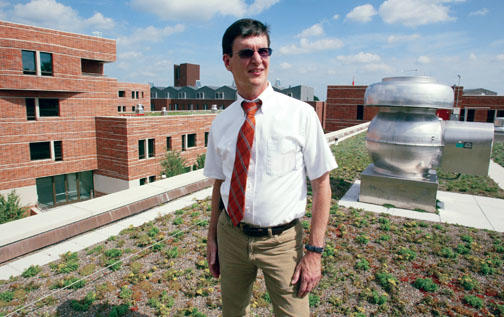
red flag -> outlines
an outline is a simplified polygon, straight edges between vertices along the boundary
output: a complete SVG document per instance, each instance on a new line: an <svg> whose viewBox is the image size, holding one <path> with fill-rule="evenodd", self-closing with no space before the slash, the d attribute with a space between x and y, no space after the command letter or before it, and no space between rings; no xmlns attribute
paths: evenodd
<svg viewBox="0 0 504 317"><path fill-rule="evenodd" d="M355 85L354 78L356 76L353 76L352 82L352 86L354 86Z"/></svg>

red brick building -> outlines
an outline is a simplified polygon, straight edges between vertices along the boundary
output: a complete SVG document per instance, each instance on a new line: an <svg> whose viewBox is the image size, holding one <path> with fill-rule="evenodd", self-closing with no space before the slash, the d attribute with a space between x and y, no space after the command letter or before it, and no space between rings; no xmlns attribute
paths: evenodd
<svg viewBox="0 0 504 317"><path fill-rule="evenodd" d="M48 207L90 198L97 194L108 193L149 182L160 176L161 170L160 163L166 150L167 137L172 137L171 149L181 151L183 134L186 148L182 155L191 163L204 151L205 137L214 115L186 116L140 116L133 113L139 104L150 105L150 87L146 84L118 83L116 79L106 77L103 73L103 63L114 62L116 57L116 44L114 40L70 33L0 21L0 193L5 194L14 189L20 195L22 204Z"/></svg>
<svg viewBox="0 0 504 317"><path fill-rule="evenodd" d="M185 63L178 65L174 65L174 86L177 87L192 86L196 86L196 82L200 79L200 65L194 64Z"/></svg>
<svg viewBox="0 0 504 317"><path fill-rule="evenodd" d="M330 85L327 89L327 96L325 116L323 122L325 131L330 132L359 124L368 121L372 120L379 110L377 107L363 107L365 91L368 86L338 86ZM460 108L459 120L464 121L494 122L495 117L504 117L504 96L488 95L465 95L463 87L454 87L455 91L454 108Z"/></svg>

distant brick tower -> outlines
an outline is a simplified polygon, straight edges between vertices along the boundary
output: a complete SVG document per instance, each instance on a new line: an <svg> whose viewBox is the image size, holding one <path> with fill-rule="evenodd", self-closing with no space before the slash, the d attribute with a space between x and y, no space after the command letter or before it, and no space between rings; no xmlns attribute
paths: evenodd
<svg viewBox="0 0 504 317"><path fill-rule="evenodd" d="M196 86L196 81L200 80L200 65L184 63L179 65L174 65L174 86L177 87L192 86Z"/></svg>

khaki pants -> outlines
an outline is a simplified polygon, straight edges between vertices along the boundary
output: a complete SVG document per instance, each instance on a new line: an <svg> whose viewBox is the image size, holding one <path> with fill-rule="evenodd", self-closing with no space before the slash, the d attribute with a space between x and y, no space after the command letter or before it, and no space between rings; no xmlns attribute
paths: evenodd
<svg viewBox="0 0 504 317"><path fill-rule="evenodd" d="M297 286L290 283L296 266L303 254L303 230L300 222L295 226L277 235L262 237L248 237L240 229L233 226L225 211L222 211L219 218L217 235L218 243L218 251L221 274L221 282L224 317L239 316L244 316L248 313L253 284L256 278L257 270L261 269L264 275L266 286L272 302L275 316L309 316L308 296L301 298L297 297Z"/></svg>

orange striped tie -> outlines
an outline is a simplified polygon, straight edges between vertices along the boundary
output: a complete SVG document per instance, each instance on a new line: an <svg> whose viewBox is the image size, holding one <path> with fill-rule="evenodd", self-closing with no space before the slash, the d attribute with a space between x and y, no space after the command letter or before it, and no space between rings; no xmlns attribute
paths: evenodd
<svg viewBox="0 0 504 317"><path fill-rule="evenodd" d="M251 151L254 139L255 125L255 114L261 103L260 99L256 102L242 102L242 108L246 114L246 118L238 134L236 151L230 189L228 207L228 213L234 225L238 225L243 218L245 203L245 196L248 170L250 159Z"/></svg>

